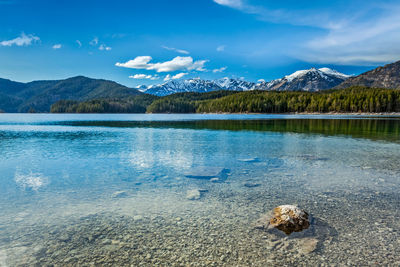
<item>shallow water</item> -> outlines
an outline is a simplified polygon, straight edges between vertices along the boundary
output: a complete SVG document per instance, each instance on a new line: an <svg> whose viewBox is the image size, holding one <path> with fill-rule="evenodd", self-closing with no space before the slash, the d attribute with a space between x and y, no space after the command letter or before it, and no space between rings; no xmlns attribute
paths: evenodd
<svg viewBox="0 0 400 267"><path fill-rule="evenodd" d="M37 265L60 265L179 266L183 265L204 266L329 265L400 265L400 227L398 206L400 208L400 119L394 117L246 115L98 115L0 114L0 266ZM313 227L301 233L287 236L254 228L254 221L280 204L297 204L313 216ZM188 200L186 193L193 189L201 189L201 199ZM317 242L316 247L306 250L310 240Z"/></svg>

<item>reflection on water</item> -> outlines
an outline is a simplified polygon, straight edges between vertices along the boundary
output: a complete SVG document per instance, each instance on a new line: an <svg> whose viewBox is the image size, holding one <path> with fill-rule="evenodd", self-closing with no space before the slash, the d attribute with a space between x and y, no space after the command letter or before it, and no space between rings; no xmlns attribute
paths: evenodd
<svg viewBox="0 0 400 267"><path fill-rule="evenodd" d="M215 265L240 266L345 264L352 265L369 265L379 262L385 265L395 265L400 262L399 239L400 227L399 216L400 154L400 121L396 118L370 118L308 116L178 115L18 115L1 114L0 119L0 210L0 266L31 265L163 265ZM310 228L301 233L293 233L288 239L275 233L256 229L254 223L274 207L285 204L295 204L309 212L313 219Z"/></svg>
<svg viewBox="0 0 400 267"><path fill-rule="evenodd" d="M367 119L350 119L343 118L339 119L278 119L260 120L256 119L250 120L215 120L173 121L79 121L59 122L55 123L61 125L111 127L129 127L162 128L189 129L202 130L206 129L210 130L249 131L293 132L294 133L311 133L329 135L347 135L358 138L367 138L381 140L399 141L400 129L399 125L400 120L384 118L376 119L371 118Z"/></svg>
<svg viewBox="0 0 400 267"><path fill-rule="evenodd" d="M40 174L31 172L28 174L15 173L15 181L17 185L21 187L25 190L32 190L36 191L47 183L47 178Z"/></svg>

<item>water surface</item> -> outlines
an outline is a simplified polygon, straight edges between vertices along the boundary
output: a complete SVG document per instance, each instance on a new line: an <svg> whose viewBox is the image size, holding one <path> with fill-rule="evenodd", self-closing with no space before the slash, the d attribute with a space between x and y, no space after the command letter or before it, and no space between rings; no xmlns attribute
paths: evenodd
<svg viewBox="0 0 400 267"><path fill-rule="evenodd" d="M140 265L252 266L288 264L316 265L323 263L331 265L400 265L399 189L400 185L400 121L398 117L360 116L237 115L100 115L0 114L0 266L33 265ZM314 228L297 235L283 236L255 229L252 224L261 216L280 204L297 204L313 215ZM188 174L214 172L222 169L215 180L187 178ZM201 199L187 200L187 190L201 189ZM306 240L317 240L318 244L312 251L305 251Z"/></svg>

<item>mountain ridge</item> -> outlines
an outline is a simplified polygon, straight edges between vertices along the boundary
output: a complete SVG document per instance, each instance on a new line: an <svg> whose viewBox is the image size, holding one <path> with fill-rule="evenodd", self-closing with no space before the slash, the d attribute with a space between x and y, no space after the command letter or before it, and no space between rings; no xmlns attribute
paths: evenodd
<svg viewBox="0 0 400 267"><path fill-rule="evenodd" d="M52 104L60 100L72 100L83 101L98 98L118 98L142 94L140 91L122 85L112 81L101 79L94 79L83 76L76 76L70 78L59 80L48 80L34 81L26 83L21 83L6 79L0 79L0 109L6 112L26 112L32 110L39 112L49 112Z"/></svg>
<svg viewBox="0 0 400 267"><path fill-rule="evenodd" d="M350 76L328 68L301 70L269 82L262 81L257 83L246 81L242 79L224 78L213 80L205 80L198 78L183 80L172 80L159 85L145 86L140 86L136 88L130 88L112 81L101 79L94 79L83 76L77 76L60 80L43 80L24 83L0 78L0 111L9 112L26 112L30 111L43 112L49 112L51 105L61 100L69 100L81 102L102 99L110 99L117 103L119 99L128 105L134 100L123 100L132 96L143 95L143 93L152 94L156 96L165 96L177 93L202 93L220 91L242 92L247 91L275 91L314 92L329 89L339 89L357 86L365 87L400 89L400 60L393 63L368 71L357 76Z"/></svg>
<svg viewBox="0 0 400 267"><path fill-rule="evenodd" d="M400 89L400 61L396 61L398 62L391 63L374 69L366 72L354 77L350 78L341 84L334 88L341 89L347 88L353 86L363 86L370 87L383 88Z"/></svg>
<svg viewBox="0 0 400 267"><path fill-rule="evenodd" d="M350 76L328 68L322 68L318 69L312 68L307 70L300 70L293 73L282 78L270 81L271 82L258 82L260 83L249 82L242 79L237 79L225 77L220 79L212 80L204 80L199 78L195 78L182 80L172 80L161 84L148 86L139 86L136 88L142 91L142 92L159 96L165 96L170 94L186 92L198 92L202 93L207 92L223 90L238 91L261 90L270 91L309 91L313 92L328 89L338 85L350 77Z"/></svg>

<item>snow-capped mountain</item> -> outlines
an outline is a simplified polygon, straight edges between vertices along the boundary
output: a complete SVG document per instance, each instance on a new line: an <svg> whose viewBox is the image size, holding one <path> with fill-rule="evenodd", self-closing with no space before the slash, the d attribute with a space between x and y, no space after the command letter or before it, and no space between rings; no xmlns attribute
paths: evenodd
<svg viewBox="0 0 400 267"><path fill-rule="evenodd" d="M318 69L313 68L306 70L300 70L295 72L280 79L274 80L273 81L260 83L255 86L255 89L260 90L283 91L309 91L313 92L332 88L338 85L351 76L336 71L328 68L322 68Z"/></svg>
<svg viewBox="0 0 400 267"><path fill-rule="evenodd" d="M145 93L161 96L177 93L188 92L201 92L199 93L208 92L222 90L243 91L250 90L254 87L255 83L245 81L238 79L224 78L216 80L203 80L199 78L193 78L195 79L179 80L171 80L159 85L151 85L144 89L142 86L136 88L140 90Z"/></svg>
<svg viewBox="0 0 400 267"><path fill-rule="evenodd" d="M246 81L241 79L234 79L226 77L225 78L214 80L214 84L218 85L221 89L235 91L244 91L253 90L255 83Z"/></svg>
<svg viewBox="0 0 400 267"><path fill-rule="evenodd" d="M259 90L286 91L316 91L333 88L338 85L351 76L336 71L328 68L323 68L317 69L313 68L308 70L303 70L297 71L280 79L275 80L268 82L253 83L240 79L235 79L226 77L218 80L205 80L198 78L183 80L171 80L159 85L143 86L138 86L137 89L145 93L161 96L177 93L188 92L201 92L199 93L222 90L240 91Z"/></svg>

